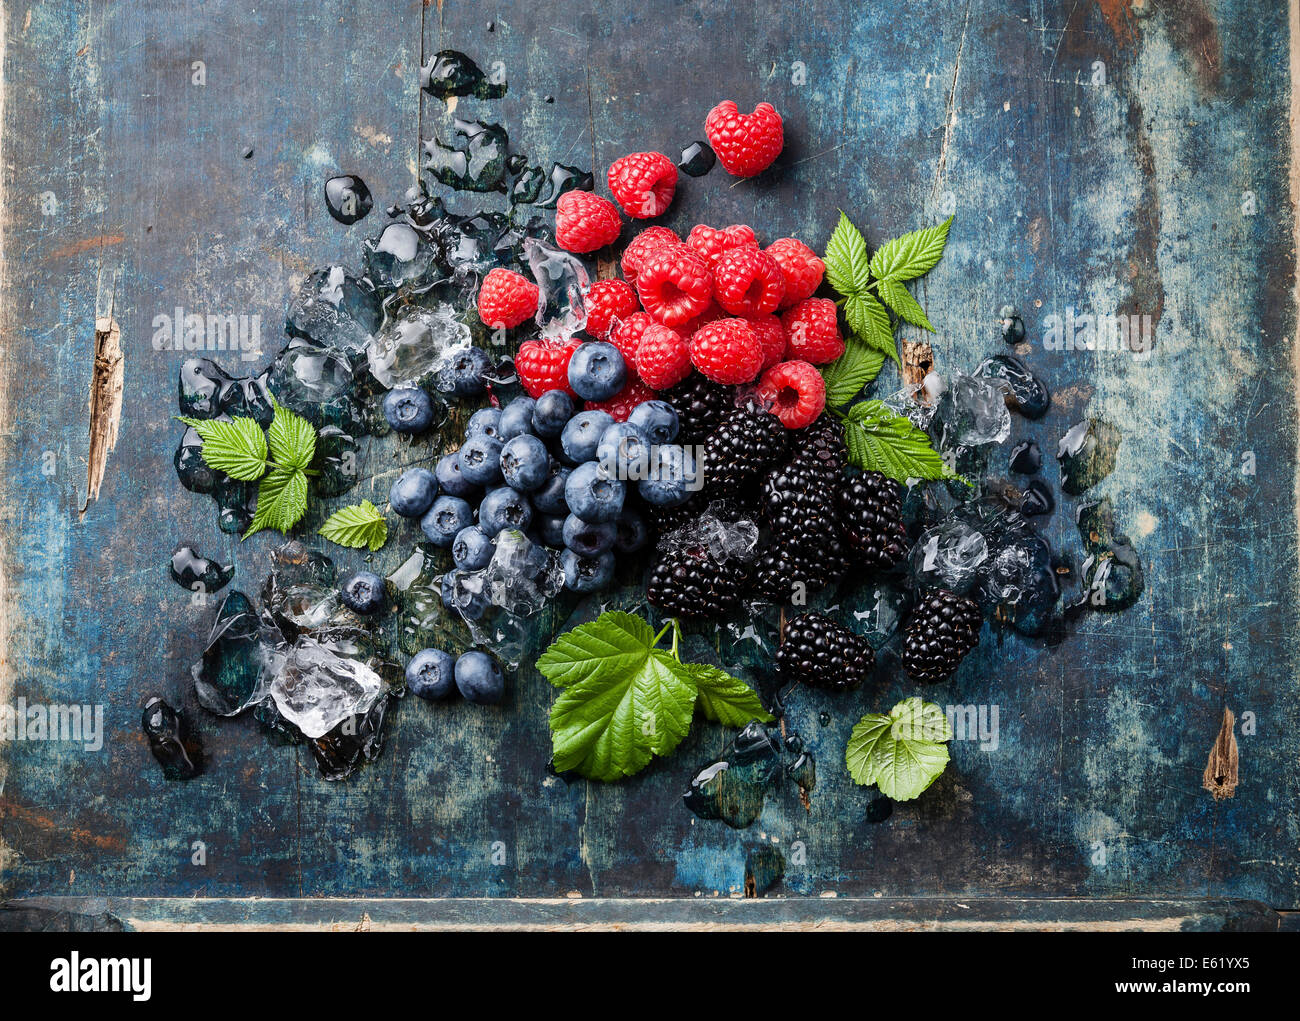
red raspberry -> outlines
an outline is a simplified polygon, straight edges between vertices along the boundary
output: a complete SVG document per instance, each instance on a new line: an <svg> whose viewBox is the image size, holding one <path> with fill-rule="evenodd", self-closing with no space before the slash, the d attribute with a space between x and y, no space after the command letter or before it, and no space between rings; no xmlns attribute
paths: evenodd
<svg viewBox="0 0 1300 1021"><path fill-rule="evenodd" d="M785 294L779 308L788 308L813 295L822 282L825 268L823 261L807 245L795 238L780 238L764 249L780 266L785 283Z"/></svg>
<svg viewBox="0 0 1300 1021"><path fill-rule="evenodd" d="M539 288L534 282L519 274L502 268L494 268L485 277L480 287L477 300L480 319L490 329L513 328L538 312Z"/></svg>
<svg viewBox="0 0 1300 1021"><path fill-rule="evenodd" d="M559 389L576 398L568 382L568 365L573 353L581 342L575 338L563 343L533 339L521 344L514 361L522 386L531 397L536 398L549 391Z"/></svg>
<svg viewBox="0 0 1300 1021"><path fill-rule="evenodd" d="M727 318L728 314L714 301L710 301L708 307L700 314L675 328L679 334L688 338L703 326L723 318Z"/></svg>
<svg viewBox="0 0 1300 1021"><path fill-rule="evenodd" d="M615 421L620 422L626 421L635 407L640 404L657 398L657 393L638 380L632 380L614 397L602 402L586 402L585 410L603 410L610 414Z"/></svg>
<svg viewBox="0 0 1300 1021"><path fill-rule="evenodd" d="M720 256L714 268L714 295L717 302L727 311L737 316L750 317L775 312L784 296L785 284L780 267L772 257L755 248L736 248L725 252Z"/></svg>
<svg viewBox="0 0 1300 1021"><path fill-rule="evenodd" d="M612 321L624 319L641 310L634 288L624 280L616 279L598 280L590 286L584 299L587 318L586 332L602 340L608 339Z"/></svg>
<svg viewBox="0 0 1300 1021"><path fill-rule="evenodd" d="M783 126L781 117L770 103L763 102L758 104L751 114L740 114L734 101L726 100L714 107L706 117L705 128L707 138L724 168L734 176L751 177L766 169L783 149Z"/></svg>
<svg viewBox="0 0 1300 1021"><path fill-rule="evenodd" d="M626 280L635 286L640 266L646 255L654 249L669 244L680 244L681 240L675 232L664 226L652 226L635 235L624 250L621 259L621 269Z"/></svg>
<svg viewBox="0 0 1300 1021"><path fill-rule="evenodd" d="M608 339L619 351L627 366L634 366L639 343L647 329L655 323L648 313L637 311L618 321L611 330Z"/></svg>
<svg viewBox="0 0 1300 1021"><path fill-rule="evenodd" d="M638 374L645 383L658 390L667 388L681 381L690 373L692 364L688 345L681 335L671 328L660 324L651 324L645 331L637 348L635 365Z"/></svg>
<svg viewBox="0 0 1300 1021"><path fill-rule="evenodd" d="M621 229L621 222L617 209L610 201L587 191L573 190L562 194L558 201L556 215L556 242L561 247L574 253L587 253L603 247L617 239Z"/></svg>
<svg viewBox="0 0 1300 1021"><path fill-rule="evenodd" d="M763 349L751 326L743 319L727 318L708 324L694 333L690 340L690 354L695 367L709 379L717 383L734 384L749 383L759 374L763 359Z"/></svg>
<svg viewBox="0 0 1300 1021"><path fill-rule="evenodd" d="M684 244L655 248L642 261L637 278L637 290L643 306L655 319L668 326L677 326L698 315L706 309L712 297L712 276L705 260Z"/></svg>
<svg viewBox="0 0 1300 1021"><path fill-rule="evenodd" d="M619 158L609 167L607 178L610 191L628 216L637 219L646 219L658 216L666 211L674 196L678 174L676 166L665 156L657 152L640 152Z"/></svg>
<svg viewBox="0 0 1300 1021"><path fill-rule="evenodd" d="M844 353L845 343L839 333L836 306L832 300L823 298L807 298L782 314L782 324L786 331L789 357L819 364L831 362Z"/></svg>
<svg viewBox="0 0 1300 1021"><path fill-rule="evenodd" d="M733 225L720 229L715 229L703 224L697 224L688 235L686 244L699 253L712 268L725 251L736 248L757 248L758 244L754 231L746 225Z"/></svg>
<svg viewBox="0 0 1300 1021"><path fill-rule="evenodd" d="M810 425L824 411L826 400L824 380L820 372L806 361L795 360L781 362L768 369L761 378L758 388L759 396L771 404L770 411L779 418L787 429L798 429Z"/></svg>
<svg viewBox="0 0 1300 1021"><path fill-rule="evenodd" d="M764 353L762 369L766 370L784 358L787 344L786 334L779 318L772 313L746 318L758 339Z"/></svg>

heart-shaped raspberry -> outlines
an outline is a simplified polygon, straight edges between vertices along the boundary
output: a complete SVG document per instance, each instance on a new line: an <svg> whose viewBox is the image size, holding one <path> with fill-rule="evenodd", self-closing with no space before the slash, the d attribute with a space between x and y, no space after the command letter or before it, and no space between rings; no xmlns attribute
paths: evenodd
<svg viewBox="0 0 1300 1021"><path fill-rule="evenodd" d="M771 104L764 102L758 104L751 114L741 114L734 101L727 100L720 103L709 112L705 124L706 135L719 160L727 171L735 176L748 177L758 174L771 165L783 147L783 121Z"/></svg>

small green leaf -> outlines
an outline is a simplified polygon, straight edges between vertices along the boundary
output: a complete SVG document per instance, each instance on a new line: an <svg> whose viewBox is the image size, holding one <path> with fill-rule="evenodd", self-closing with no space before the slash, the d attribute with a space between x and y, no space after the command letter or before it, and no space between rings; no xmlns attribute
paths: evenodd
<svg viewBox="0 0 1300 1021"><path fill-rule="evenodd" d="M946 743L952 739L952 730L942 708L913 696L894 706L889 715L868 714L854 727L846 749L846 766L852 778L860 785L876 785L884 795L898 801L912 800L917 797L941 775L950 759Z"/></svg>
<svg viewBox="0 0 1300 1021"><path fill-rule="evenodd" d="M203 440L201 453L204 461L211 467L241 481L252 481L261 477L267 470L267 439L261 427L254 419L241 417L227 421L179 417L180 421L194 429Z"/></svg>
<svg viewBox="0 0 1300 1021"><path fill-rule="evenodd" d="M904 416L898 415L877 399L852 405L845 417L845 436L850 462L865 470L877 471L898 482L905 482L909 479L934 480L957 477L933 448L928 436Z"/></svg>
<svg viewBox="0 0 1300 1021"><path fill-rule="evenodd" d="M888 311L883 304L872 295L865 292L848 297L845 304L845 315L850 328L870 347L880 351L892 358L896 364L901 364L894 336L894 328Z"/></svg>
<svg viewBox="0 0 1300 1021"><path fill-rule="evenodd" d="M868 383L875 379L881 370L885 356L884 352L870 347L855 337L850 337L846 343L845 353L841 357L822 369L826 387L826 406L833 408L841 407L856 397Z"/></svg>
<svg viewBox="0 0 1300 1021"><path fill-rule="evenodd" d="M878 290L882 298L901 318L914 325L931 332L935 332L922 307L900 281L892 279L884 279L880 281Z"/></svg>
<svg viewBox="0 0 1300 1021"><path fill-rule="evenodd" d="M826 279L839 294L846 296L865 291L870 282L867 246L861 233L841 210L839 221L827 243L825 253Z"/></svg>
<svg viewBox="0 0 1300 1021"><path fill-rule="evenodd" d="M774 718L763 706L755 691L743 681L714 666L706 664L690 664L685 667L698 688L697 704L708 720L732 727L743 727L753 720L770 723Z"/></svg>
<svg viewBox="0 0 1300 1021"><path fill-rule="evenodd" d="M367 547L373 552L381 548L387 540L388 526L383 514L369 500L363 500L361 504L345 507L331 514L319 530L319 534L338 545L351 548Z"/></svg>
<svg viewBox="0 0 1300 1021"><path fill-rule="evenodd" d="M242 539L263 529L272 528L286 534L303 516L307 503L307 477L301 469L275 468L262 479L258 487L257 503L253 519Z"/></svg>
<svg viewBox="0 0 1300 1021"><path fill-rule="evenodd" d="M558 637L537 661L537 668L554 686L567 687L598 675L626 673L638 668L654 643L654 632L644 620L634 615L617 611L608 611L596 620L584 624Z"/></svg>
<svg viewBox="0 0 1300 1021"><path fill-rule="evenodd" d="M875 252L870 261L870 272L879 280L891 279L901 281L914 279L928 272L941 259L953 218L949 217L946 221L939 225L911 232L885 243Z"/></svg>
<svg viewBox="0 0 1300 1021"><path fill-rule="evenodd" d="M316 434L311 424L296 413L284 408L276 402L274 406L274 418L266 433L271 454L278 467L305 469L310 467L315 454Z"/></svg>

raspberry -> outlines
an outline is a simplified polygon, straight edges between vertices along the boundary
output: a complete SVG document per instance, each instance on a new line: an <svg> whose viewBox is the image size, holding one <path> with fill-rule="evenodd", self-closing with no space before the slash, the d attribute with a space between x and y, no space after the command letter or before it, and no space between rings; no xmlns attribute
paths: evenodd
<svg viewBox="0 0 1300 1021"><path fill-rule="evenodd" d="M678 326L703 312L708 306L712 296L712 277L706 262L691 249L683 245L657 247L643 259L637 277L637 290L643 306L656 319L667 326Z"/></svg>
<svg viewBox="0 0 1300 1021"><path fill-rule="evenodd" d="M785 331L778 316L770 314L745 317L759 340L764 352L762 370L768 369L784 358L787 342Z"/></svg>
<svg viewBox="0 0 1300 1021"><path fill-rule="evenodd" d="M714 107L706 117L705 128L707 138L724 168L734 176L751 177L766 169L783 149L783 126L781 117L770 103L763 102L758 104L751 114L740 114L734 101L726 100Z"/></svg>
<svg viewBox="0 0 1300 1021"><path fill-rule="evenodd" d="M786 361L777 364L765 372L759 383L759 394L766 401L771 401L771 413L776 415L787 429L801 429L815 421L824 409L826 401L824 380L820 372L806 361Z"/></svg>
<svg viewBox="0 0 1300 1021"><path fill-rule="evenodd" d="M593 336L603 340L608 338L613 320L624 320L641 309L634 289L625 281L617 279L598 280L589 287L584 299L587 318L586 331Z"/></svg>
<svg viewBox="0 0 1300 1021"><path fill-rule="evenodd" d="M628 282L635 286L641 263L649 252L664 245L680 245L681 240L675 232L664 226L651 226L634 236L624 250L620 262L623 275Z"/></svg>
<svg viewBox="0 0 1300 1021"><path fill-rule="evenodd" d="M702 327L721 318L727 318L728 314L715 302L711 300L703 312L679 326L675 327L683 337L688 337Z"/></svg>
<svg viewBox="0 0 1300 1021"><path fill-rule="evenodd" d="M655 323L648 313L637 311L618 321L611 329L608 339L619 351L628 366L635 365L636 353L641 339L648 327Z"/></svg>
<svg viewBox="0 0 1300 1021"><path fill-rule="evenodd" d="M715 229L703 224L697 224L689 233L685 243L703 257L712 267L723 253L734 248L758 248L758 242L752 229L745 225L733 225L720 229Z"/></svg>
<svg viewBox="0 0 1300 1021"><path fill-rule="evenodd" d="M773 258L759 250L750 248L735 248L722 253L714 267L714 293L716 301L727 311L736 316L749 317L775 312L784 296L785 284L781 269Z"/></svg>
<svg viewBox="0 0 1300 1021"><path fill-rule="evenodd" d="M731 384L748 383L757 376L763 362L763 350L751 326L744 319L728 318L708 324L694 333L690 340L690 352L692 361L702 374L715 382Z"/></svg>
<svg viewBox="0 0 1300 1021"><path fill-rule="evenodd" d="M646 219L658 216L666 211L674 196L678 174L676 166L665 156L656 152L640 152L619 158L609 167L607 178L610 191L628 216L637 219Z"/></svg>
<svg viewBox="0 0 1300 1021"><path fill-rule="evenodd" d="M637 373L644 382L657 390L670 387L680 382L690 374L692 364L687 343L675 330L660 324L652 324L645 331L637 347L635 363Z"/></svg>
<svg viewBox="0 0 1300 1021"><path fill-rule="evenodd" d="M574 253L587 253L603 247L617 239L621 229L621 221L616 207L607 200L587 191L575 190L563 193L558 200L556 215L556 242L561 247Z"/></svg>
<svg viewBox="0 0 1300 1021"><path fill-rule="evenodd" d="M538 285L519 274L502 268L494 268L486 276L481 284L477 300L480 319L490 329L513 328L537 312L539 297Z"/></svg>
<svg viewBox="0 0 1300 1021"><path fill-rule="evenodd" d="M786 311L781 318L788 337L788 356L793 359L800 359L816 364L824 364L834 360L844 353L845 343L839 333L836 306L832 300L821 298L808 298Z"/></svg>
<svg viewBox="0 0 1300 1021"><path fill-rule="evenodd" d="M556 342L533 339L522 343L515 357L515 367L523 387L531 397L536 398L551 390L562 390L572 397L576 397L568 382L568 367L571 356L581 342L574 338L562 344Z"/></svg>
<svg viewBox="0 0 1300 1021"><path fill-rule="evenodd" d="M813 295L822 282L825 269L823 261L807 245L795 238L780 238L764 249L779 265L785 282L785 294L778 309L788 308Z"/></svg>
<svg viewBox="0 0 1300 1021"><path fill-rule="evenodd" d="M657 398L657 393L639 381L633 380L626 385L623 390L610 399L600 402L586 402L585 410L605 410L617 422L625 422L637 405Z"/></svg>

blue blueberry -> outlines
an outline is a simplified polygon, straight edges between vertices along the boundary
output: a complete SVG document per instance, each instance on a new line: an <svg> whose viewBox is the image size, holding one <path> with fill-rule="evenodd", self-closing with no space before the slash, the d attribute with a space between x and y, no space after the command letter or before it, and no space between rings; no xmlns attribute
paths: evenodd
<svg viewBox="0 0 1300 1021"><path fill-rule="evenodd" d="M634 408L626 422L641 429L650 443L658 445L667 444L676 439L679 427L679 419L676 411L672 405L662 400L652 400L641 403Z"/></svg>
<svg viewBox="0 0 1300 1021"><path fill-rule="evenodd" d="M597 447L596 460L611 478L635 481L645 477L650 455L650 445L646 436L640 429L629 422L613 424L605 430Z"/></svg>
<svg viewBox="0 0 1300 1021"><path fill-rule="evenodd" d="M440 584L440 595L444 607L458 613L466 620L480 620L490 605L483 577L476 573L456 569L443 574Z"/></svg>
<svg viewBox="0 0 1300 1021"><path fill-rule="evenodd" d="M625 508L617 522L617 535L614 545L615 551L623 553L632 553L644 548L649 539L649 530L644 519L637 511Z"/></svg>
<svg viewBox="0 0 1300 1021"><path fill-rule="evenodd" d="M479 486L465 479L461 471L459 452L451 452L442 456L437 463L435 470L436 479L441 492L447 495L463 498L469 498L478 494Z"/></svg>
<svg viewBox="0 0 1300 1021"><path fill-rule="evenodd" d="M626 486L623 481L608 477L596 462L587 462L574 469L570 474L565 484L565 498L570 512L589 522L596 523L616 520L621 512L626 493Z"/></svg>
<svg viewBox="0 0 1300 1021"><path fill-rule="evenodd" d="M479 506L479 527L488 535L494 537L500 532L507 529L525 530L530 526L532 519L532 508L524 495L507 486L503 486L488 493Z"/></svg>
<svg viewBox="0 0 1300 1021"><path fill-rule="evenodd" d="M504 443L500 455L500 467L505 482L515 489L522 491L533 491L547 481L551 459L544 443L536 437L528 434L521 434L509 439Z"/></svg>
<svg viewBox="0 0 1300 1021"><path fill-rule="evenodd" d="M466 439L476 435L484 434L498 439L502 439L500 432L501 411L497 408L481 408L472 415L466 425L464 434Z"/></svg>
<svg viewBox="0 0 1300 1021"><path fill-rule="evenodd" d="M561 434L561 447L565 457L574 465L593 460L596 455L596 450L603 433L613 422L613 418L607 412L596 410L579 412L566 424Z"/></svg>
<svg viewBox="0 0 1300 1021"><path fill-rule="evenodd" d="M564 528L567 518L550 514L539 514L534 517L534 523L537 533L537 537L541 544L553 549L564 549Z"/></svg>
<svg viewBox="0 0 1300 1021"><path fill-rule="evenodd" d="M455 659L445 651L437 649L423 649L415 654L405 667L405 680L410 691L417 696L429 700L442 700L452 693L455 686L454 669Z"/></svg>
<svg viewBox="0 0 1300 1021"><path fill-rule="evenodd" d="M483 393L486 388L482 377L491 369L491 361L486 351L476 347L468 347L455 352L450 358L440 378L445 381L444 386L457 396L472 396Z"/></svg>
<svg viewBox="0 0 1300 1021"><path fill-rule="evenodd" d="M549 439L560 435L565 425L575 412L574 400L563 390L552 390L543 394L536 400L532 417L532 430L538 436Z"/></svg>
<svg viewBox="0 0 1300 1021"><path fill-rule="evenodd" d="M384 415L390 427L397 432L410 434L423 432L429 428L433 419L432 403L427 393L420 388L407 386L391 390L384 398L382 405Z"/></svg>
<svg viewBox="0 0 1300 1021"><path fill-rule="evenodd" d="M449 548L460 531L473 523L474 512L468 503L460 498L443 495L437 498L431 508L421 519L421 528L424 534L433 544L442 548Z"/></svg>
<svg viewBox="0 0 1300 1021"><path fill-rule="evenodd" d="M612 580L615 563L613 552L606 552L594 558L584 557L567 548L561 555L561 564L564 574L566 586L573 591L581 593L593 592L607 587Z"/></svg>
<svg viewBox="0 0 1300 1021"><path fill-rule="evenodd" d="M475 650L464 654L456 661L454 671L456 686L467 701L477 704L497 704L503 699L505 690L504 676L498 663L486 653Z"/></svg>
<svg viewBox="0 0 1300 1021"><path fill-rule="evenodd" d="M568 509L564 494L565 485L572 469L553 461L549 465L547 477L541 485L530 493L530 499L535 509L545 514L562 516L568 513Z"/></svg>
<svg viewBox="0 0 1300 1021"><path fill-rule="evenodd" d="M452 559L457 567L466 570L481 570L491 561L495 548L493 541L480 527L472 525L459 530L451 546Z"/></svg>
<svg viewBox="0 0 1300 1021"><path fill-rule="evenodd" d="M612 549L618 533L618 525L614 522L589 523L571 513L564 521L563 530L563 544L570 550L584 557L595 557Z"/></svg>
<svg viewBox="0 0 1300 1021"><path fill-rule="evenodd" d="M432 504L438 493L439 486L434 473L424 468L412 468L402 473L390 488L389 505L399 515L413 518L422 516Z"/></svg>
<svg viewBox="0 0 1300 1021"><path fill-rule="evenodd" d="M368 571L356 571L344 578L339 589L341 601L349 608L360 614L370 614L378 610L383 606L385 598L384 582L378 575Z"/></svg>
<svg viewBox="0 0 1300 1021"><path fill-rule="evenodd" d="M500 464L501 442L496 438L482 434L468 438L459 451L459 461L462 476L471 483L477 485L488 485L500 482L501 478Z"/></svg>
<svg viewBox="0 0 1300 1021"><path fill-rule="evenodd" d="M500 437L503 442L517 436L531 432L535 402L531 397L521 396L513 400L502 410L500 418Z"/></svg>
<svg viewBox="0 0 1300 1021"><path fill-rule="evenodd" d="M694 457L677 445L663 445L655 448L648 475L638 483L638 492L646 502L655 506L667 507L676 506L686 501L692 492L700 488Z"/></svg>
<svg viewBox="0 0 1300 1021"><path fill-rule="evenodd" d="M582 399L590 401L602 401L613 397L623 389L627 379L627 370L621 354L614 345L601 341L592 341L581 344L574 352L568 365L568 378L571 389Z"/></svg>

